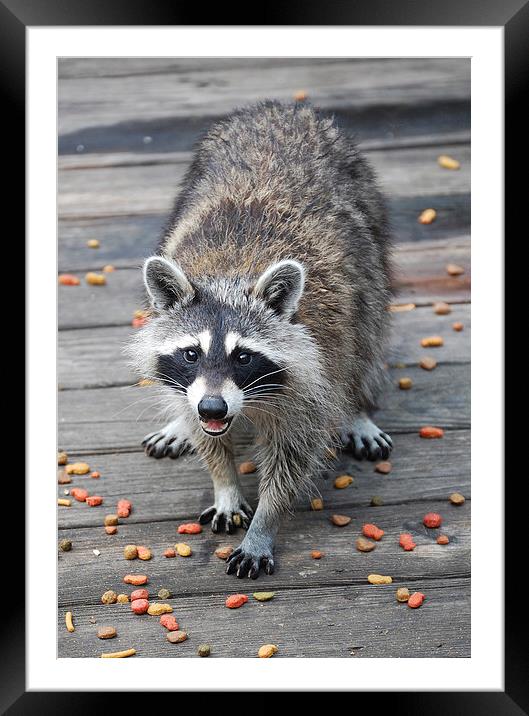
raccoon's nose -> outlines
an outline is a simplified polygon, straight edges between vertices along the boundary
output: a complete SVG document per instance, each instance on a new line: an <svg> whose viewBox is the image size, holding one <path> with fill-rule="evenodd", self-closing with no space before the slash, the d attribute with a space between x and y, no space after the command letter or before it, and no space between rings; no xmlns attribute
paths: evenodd
<svg viewBox="0 0 529 716"><path fill-rule="evenodd" d="M205 396L198 404L198 412L201 417L207 420L216 420L223 419L226 415L228 411L228 405L221 396Z"/></svg>

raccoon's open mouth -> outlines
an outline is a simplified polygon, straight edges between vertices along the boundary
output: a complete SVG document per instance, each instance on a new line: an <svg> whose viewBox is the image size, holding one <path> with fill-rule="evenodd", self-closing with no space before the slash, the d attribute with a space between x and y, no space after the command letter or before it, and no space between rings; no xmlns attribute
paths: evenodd
<svg viewBox="0 0 529 716"><path fill-rule="evenodd" d="M204 432L209 435L214 436L219 436L227 432L231 424L233 418L229 416L229 418L221 420L207 420L207 421L200 419L200 424Z"/></svg>

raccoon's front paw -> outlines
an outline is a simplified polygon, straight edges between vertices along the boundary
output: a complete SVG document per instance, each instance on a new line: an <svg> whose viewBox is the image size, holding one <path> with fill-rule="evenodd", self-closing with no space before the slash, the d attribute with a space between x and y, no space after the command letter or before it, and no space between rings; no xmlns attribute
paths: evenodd
<svg viewBox="0 0 529 716"><path fill-rule="evenodd" d="M239 579L247 576L252 579L257 579L262 566L267 575L273 574L275 566L272 549L268 547L255 542L247 536L240 546L233 551L227 561L226 574L235 574Z"/></svg>
<svg viewBox="0 0 529 716"><path fill-rule="evenodd" d="M214 505L208 508L202 512L199 518L199 523L204 524L211 522L211 528L214 533L221 531L224 527L225 531L229 534L233 533L238 526L248 530L253 516L253 511L249 504L242 497L228 505L224 504Z"/></svg>
<svg viewBox="0 0 529 716"><path fill-rule="evenodd" d="M372 461L379 459L387 459L391 452L393 445L391 437L377 427L369 418L363 416L357 418L348 426L344 426L341 436L344 450L352 453L357 459L361 460L366 458Z"/></svg>
<svg viewBox="0 0 529 716"><path fill-rule="evenodd" d="M146 454L157 459L167 456L174 459L192 451L192 447L188 441L182 437L176 425L170 423L165 427L146 436L142 442Z"/></svg>

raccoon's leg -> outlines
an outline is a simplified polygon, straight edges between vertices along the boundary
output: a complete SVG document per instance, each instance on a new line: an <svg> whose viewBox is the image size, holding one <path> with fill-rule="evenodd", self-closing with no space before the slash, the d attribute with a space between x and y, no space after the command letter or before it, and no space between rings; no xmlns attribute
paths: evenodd
<svg viewBox="0 0 529 716"><path fill-rule="evenodd" d="M198 453L207 463L214 485L214 504L202 512L199 518L201 524L211 523L211 530L216 533L224 528L227 533L232 533L238 525L248 529L253 516L253 511L243 494L237 473L230 439L205 438L196 442L196 449Z"/></svg>
<svg viewBox="0 0 529 716"><path fill-rule="evenodd" d="M275 539L279 525L280 515L273 504L271 493L269 489L261 492L258 506L248 532L239 547L233 551L229 558L226 570L227 574L235 574L240 578L247 576L253 579L258 577L260 569L264 567L265 572L269 575L273 573L275 567L273 554Z"/></svg>
<svg viewBox="0 0 529 716"><path fill-rule="evenodd" d="M193 450L190 433L186 426L184 416L180 416L160 430L147 435L141 443L144 448L147 455L158 459L167 456L175 458Z"/></svg>
<svg viewBox="0 0 529 716"><path fill-rule="evenodd" d="M343 444L343 449L352 453L359 460L366 458L373 461L379 459L388 459L393 446L391 437L377 427L375 423L364 413L360 413L345 424L343 426L340 432L340 437Z"/></svg>

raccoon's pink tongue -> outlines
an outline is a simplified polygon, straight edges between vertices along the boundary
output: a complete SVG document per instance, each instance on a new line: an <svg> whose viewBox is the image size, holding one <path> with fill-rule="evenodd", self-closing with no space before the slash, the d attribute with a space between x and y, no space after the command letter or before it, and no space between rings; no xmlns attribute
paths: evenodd
<svg viewBox="0 0 529 716"><path fill-rule="evenodd" d="M223 429L225 426L225 421L213 420L209 420L206 424L208 430L214 431L218 431Z"/></svg>

